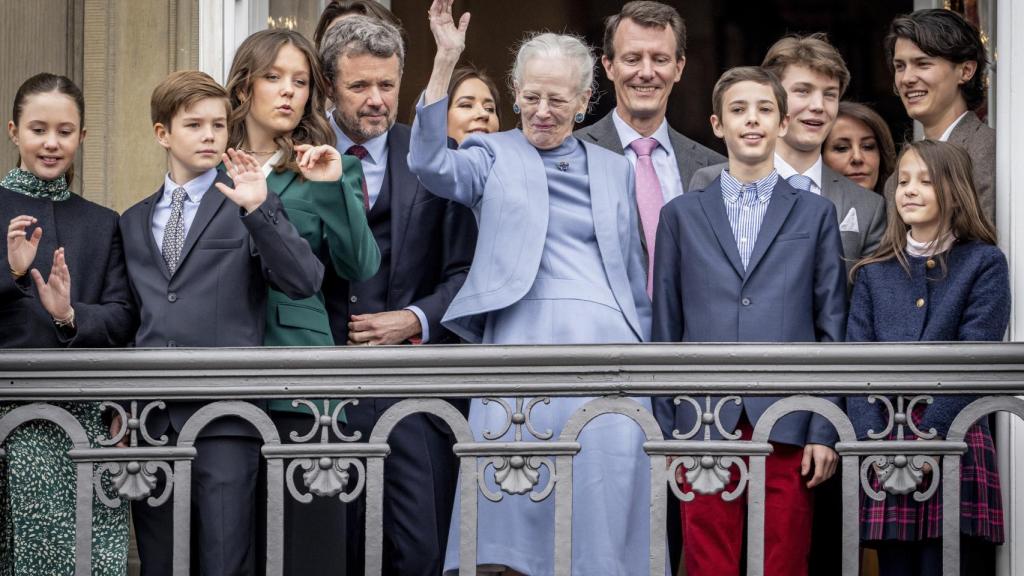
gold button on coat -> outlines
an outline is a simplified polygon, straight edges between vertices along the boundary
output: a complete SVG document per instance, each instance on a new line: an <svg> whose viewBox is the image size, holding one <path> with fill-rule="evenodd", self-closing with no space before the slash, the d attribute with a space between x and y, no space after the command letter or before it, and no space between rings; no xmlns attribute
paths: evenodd
<svg viewBox="0 0 1024 576"><path fill-rule="evenodd" d="M916 302L916 306L919 308L921 308L925 305L925 301L923 298L919 298Z"/></svg>
<svg viewBox="0 0 1024 576"><path fill-rule="evenodd" d="M936 262L932 259L928 259L925 264L928 269L932 269L936 266Z"/></svg>

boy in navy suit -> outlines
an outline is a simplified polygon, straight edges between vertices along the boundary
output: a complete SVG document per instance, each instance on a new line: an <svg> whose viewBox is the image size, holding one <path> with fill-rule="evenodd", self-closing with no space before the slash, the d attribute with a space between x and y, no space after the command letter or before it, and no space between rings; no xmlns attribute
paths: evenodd
<svg viewBox="0 0 1024 576"><path fill-rule="evenodd" d="M677 197L662 209L658 231L653 293L653 341L679 342L805 342L841 340L845 330L846 288L841 242L834 205L825 198L792 187L774 171L775 141L787 131L787 96L777 77L762 68L745 67L728 70L714 86L712 124L715 134L726 141L730 164L707 188ZM837 438L833 428L823 417L799 411L780 419L771 431L773 450L766 467L766 515L774 525L765 534L765 575L806 574L813 504L809 488L834 474L838 458L831 447ZM682 506L686 570L691 576L739 574L746 504L745 497L726 503L720 493L702 494ZM726 401L719 412L722 429L748 439L761 414L779 398L746 397L740 406ZM693 429L701 416L685 402L678 407L668 398L655 400L655 413L667 437ZM738 474L734 470L727 491L735 488ZM723 439L712 425L712 438ZM683 490L693 490L686 481Z"/></svg>
<svg viewBox="0 0 1024 576"><path fill-rule="evenodd" d="M267 194L266 180L257 162L247 154L230 150L226 153L230 107L226 91L204 72L184 71L171 74L152 92L151 111L156 140L167 150L169 170L159 191L128 210L120 220L132 293L142 318L134 340L137 347L258 346L262 345L268 284L297 300L317 293L323 277L323 267L289 221L276 194ZM192 470L193 541L198 545L190 556L201 574L254 574L253 540L260 439L255 429L240 418L220 418L203 427L194 444L198 451ZM143 576L172 574L172 500L160 506L151 508L145 501L132 503ZM173 443L200 403L179 402L154 412L145 423L152 438L167 435ZM216 168L223 158L230 178ZM153 494L163 493L162 477Z"/></svg>

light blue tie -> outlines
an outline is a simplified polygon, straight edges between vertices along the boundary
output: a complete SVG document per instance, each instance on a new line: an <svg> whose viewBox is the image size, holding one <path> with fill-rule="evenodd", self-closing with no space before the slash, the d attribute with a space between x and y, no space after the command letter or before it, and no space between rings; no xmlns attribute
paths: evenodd
<svg viewBox="0 0 1024 576"><path fill-rule="evenodd" d="M797 189L809 192L811 191L812 179L802 174L795 174L787 178L788 183L793 187Z"/></svg>

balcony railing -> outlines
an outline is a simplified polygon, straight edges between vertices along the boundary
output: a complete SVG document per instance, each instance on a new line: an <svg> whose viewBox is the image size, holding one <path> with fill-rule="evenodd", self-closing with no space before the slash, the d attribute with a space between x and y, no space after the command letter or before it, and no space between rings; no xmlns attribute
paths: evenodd
<svg viewBox="0 0 1024 576"><path fill-rule="evenodd" d="M861 489L880 498L867 481L870 467L913 476L928 462L935 468L929 488L914 495L922 501L943 490L944 575L959 574L960 463L966 430L980 418L1001 410L1024 418L1024 355L1024 344L953 344L858 345L748 344L581 346L471 346L130 350L0 350L0 402L25 402L0 419L0 443L22 423L37 419L52 421L70 435L77 474L76 575L90 575L92 492L106 505L117 506L122 498L158 504L174 498L174 541L188 543L190 513L188 489L196 435L211 421L226 416L245 418L262 435L267 471L267 574L281 574L282 498L310 499L310 483L317 482L317 497L366 498L366 575L381 573L383 477L390 430L405 416L424 411L446 421L455 435L463 486L480 486L488 498L521 497L493 476L500 465L533 466L543 458L551 470L551 482L531 488L532 499L555 498L555 574L571 574L572 464L580 432L594 418L611 412L629 417L645 432L651 475L651 576L662 576L666 552L665 517L667 497L690 499L673 481L678 467L693 471L734 464L741 476L738 489L729 494L708 475L701 492L748 498L748 575L762 575L764 552L764 462L771 452L768 436L776 420L793 411L810 410L827 418L838 430L843 506L843 575L855 576L859 569L858 505ZM503 401L511 427L530 427L531 398L595 396L572 415L559 435L543 441L476 441L465 418L443 398L516 398L514 405ZM405 398L382 415L366 442L343 434L332 417L311 401L310 432L296 444L283 444L268 415L243 399L357 399L373 397ZM785 396L758 420L750 440L705 440L705 431L720 424L709 396ZM874 395L900 398L885 405L901 439L858 441L848 417L824 395ZM113 447L121 438L106 438L93 449L80 422L51 401L102 401L125 417L128 448ZM916 428L908 417L914 404L945 394L967 394L979 397L957 415L944 440ZM692 406L703 418L699 426L665 439L652 414L627 398L631 396L667 396ZM147 415L173 400L210 401L185 424L174 447L165 445L146 430ZM475 574L477 493L466 489L460 497L461 575ZM174 574L186 576L189 564L188 546L174 548ZM296 486L296 466L308 470L326 461L321 477ZM914 482L891 482L884 489L893 493L915 492ZM106 475L119 490L114 500L96 488ZM160 495L149 492L157 474L168 475L167 487ZM479 477L489 469L493 482L510 496L492 492ZM345 466L354 466L357 480L350 485Z"/></svg>

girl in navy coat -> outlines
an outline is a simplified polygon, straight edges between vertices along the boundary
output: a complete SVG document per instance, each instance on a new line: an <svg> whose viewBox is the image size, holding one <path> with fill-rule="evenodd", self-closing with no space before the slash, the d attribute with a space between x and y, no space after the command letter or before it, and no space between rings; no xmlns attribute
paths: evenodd
<svg viewBox="0 0 1024 576"><path fill-rule="evenodd" d="M996 245L994 229L982 214L972 177L972 163L966 151L953 144L928 140L908 144L899 160L896 192L888 211L887 233L876 253L855 265L850 274L855 278L846 341L1002 341L1009 320L1010 298L1007 261ZM861 537L867 546L879 549L880 574L941 574L941 490L922 503L909 495L887 494L882 502L863 496L861 514ZM983 418L967 432L968 451L963 457L961 475L961 574L993 574L993 545L1003 542L1003 521L996 456L987 422ZM936 395L932 404L917 403L908 414L918 429L926 433L934 428L938 439L944 438L953 419L973 397ZM871 403L864 396L847 400L847 408L860 440L867 439L869 430L885 430L889 415L882 401ZM927 466L918 479L917 490L924 491L935 479ZM880 482L875 477L872 488L880 491Z"/></svg>

